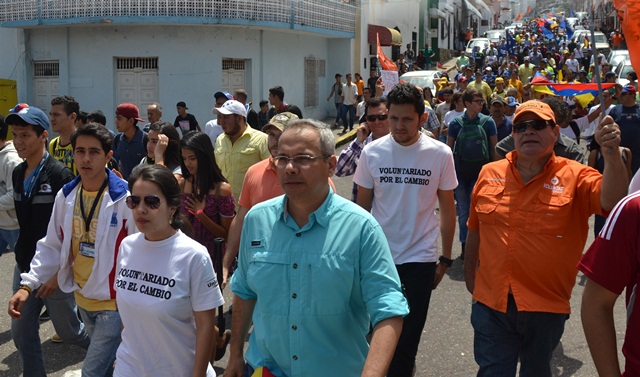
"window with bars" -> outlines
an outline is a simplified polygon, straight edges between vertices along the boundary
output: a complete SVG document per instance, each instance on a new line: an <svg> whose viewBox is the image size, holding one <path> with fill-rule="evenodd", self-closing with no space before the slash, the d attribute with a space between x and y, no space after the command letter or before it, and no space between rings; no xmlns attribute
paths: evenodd
<svg viewBox="0 0 640 377"><path fill-rule="evenodd" d="M223 58L222 63L222 69L225 70L245 70L245 60L243 59L239 59Z"/></svg>
<svg viewBox="0 0 640 377"><path fill-rule="evenodd" d="M305 87L304 102L304 107L317 107L319 100L319 77L325 77L325 60L316 58L312 56L308 57L305 57L304 66Z"/></svg>
<svg viewBox="0 0 640 377"><path fill-rule="evenodd" d="M40 62L34 62L34 77L59 77L59 61L42 61Z"/></svg>
<svg viewBox="0 0 640 377"><path fill-rule="evenodd" d="M117 69L121 70L122 69L158 69L158 57L129 57L127 58L116 58Z"/></svg>

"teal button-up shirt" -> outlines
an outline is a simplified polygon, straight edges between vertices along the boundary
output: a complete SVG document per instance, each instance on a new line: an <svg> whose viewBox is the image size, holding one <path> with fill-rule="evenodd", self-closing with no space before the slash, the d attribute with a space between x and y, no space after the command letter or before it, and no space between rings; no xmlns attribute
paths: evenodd
<svg viewBox="0 0 640 377"><path fill-rule="evenodd" d="M370 321L374 326L380 321L391 317L407 315L408 308L384 233L374 218L360 207L330 191L325 201L309 218L309 222L301 229L286 211L286 195L255 205L246 216L242 234L238 267L231 281L231 290L244 300L257 299L253 315L254 327L245 359L253 367L266 366L278 377L315 376L360 376L369 349L366 340Z"/></svg>

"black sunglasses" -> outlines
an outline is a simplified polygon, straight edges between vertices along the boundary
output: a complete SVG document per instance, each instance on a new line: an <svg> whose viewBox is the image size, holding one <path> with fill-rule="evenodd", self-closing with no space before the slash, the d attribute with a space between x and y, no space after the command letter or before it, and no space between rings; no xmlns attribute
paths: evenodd
<svg viewBox="0 0 640 377"><path fill-rule="evenodd" d="M373 122L377 120L382 121L386 120L388 117L388 115L386 114L380 114L376 115L368 115L366 116L366 120L370 122Z"/></svg>
<svg viewBox="0 0 640 377"><path fill-rule="evenodd" d="M135 195L130 195L132 196L127 197L125 202L128 208L133 209L137 207L143 200L145 205L150 209L154 210L160 208L161 201L159 197L154 195L150 195L142 197Z"/></svg>
<svg viewBox="0 0 640 377"><path fill-rule="evenodd" d="M530 121L519 122L521 123L513 124L513 125L512 129L514 133L522 133L526 132L527 128L530 127L534 130L539 131L544 129L549 126L548 125L547 121L543 120L528 120Z"/></svg>

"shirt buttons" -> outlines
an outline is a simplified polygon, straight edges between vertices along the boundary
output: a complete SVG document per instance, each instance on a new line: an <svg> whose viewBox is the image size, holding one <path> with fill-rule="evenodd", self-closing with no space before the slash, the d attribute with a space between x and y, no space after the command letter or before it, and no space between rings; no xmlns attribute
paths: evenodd
<svg viewBox="0 0 640 377"><path fill-rule="evenodd" d="M294 263L292 267L295 269L299 268L298 267L298 264L296 263Z"/></svg>
<svg viewBox="0 0 640 377"><path fill-rule="evenodd" d="M301 233L296 233L296 237L300 237L301 235Z"/></svg>
<svg viewBox="0 0 640 377"><path fill-rule="evenodd" d="M295 293L293 293L291 297L295 299L296 297L297 299L297 294Z"/></svg>
<svg viewBox="0 0 640 377"><path fill-rule="evenodd" d="M295 355L291 358L294 360L298 360L298 359L297 355Z"/></svg>
<svg viewBox="0 0 640 377"><path fill-rule="evenodd" d="M296 325L292 325L292 330L297 330L297 326Z"/></svg>

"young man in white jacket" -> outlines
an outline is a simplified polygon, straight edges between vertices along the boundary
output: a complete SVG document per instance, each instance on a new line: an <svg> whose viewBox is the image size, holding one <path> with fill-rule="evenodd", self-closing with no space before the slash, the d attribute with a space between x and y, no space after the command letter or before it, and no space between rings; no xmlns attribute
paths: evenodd
<svg viewBox="0 0 640 377"><path fill-rule="evenodd" d="M22 162L12 142L7 140L8 128L4 121L4 117L0 116L0 256L6 250L7 246L15 252L15 247L20 231L16 213L13 195L13 188L12 175L14 168Z"/></svg>
<svg viewBox="0 0 640 377"><path fill-rule="evenodd" d="M120 342L121 321L116 309L114 288L115 274L115 262L121 240L128 235L137 232L130 209L124 203L128 195L127 183L105 168L112 155L112 138L106 128L93 122L77 129L71 137L75 160L79 176L60 190L56 196L53 213L45 237L38 242L36 253L31 263L30 271L21 275L22 286L9 302L9 313L12 317L19 316L21 308L32 290L38 289L46 281L57 274L57 281L61 290L65 292L73 292L82 318L91 340L82 368L83 377L111 376L117 348ZM44 295L48 292L38 292Z"/></svg>

